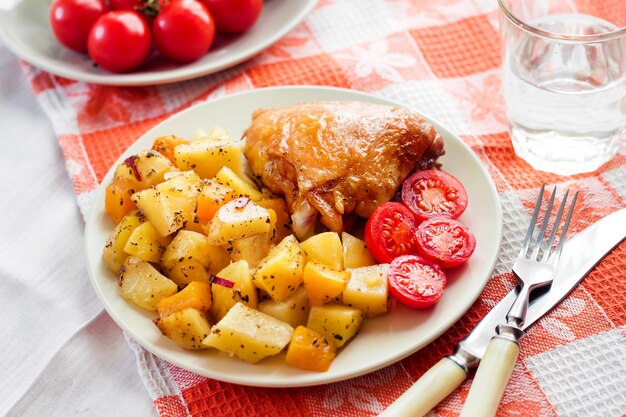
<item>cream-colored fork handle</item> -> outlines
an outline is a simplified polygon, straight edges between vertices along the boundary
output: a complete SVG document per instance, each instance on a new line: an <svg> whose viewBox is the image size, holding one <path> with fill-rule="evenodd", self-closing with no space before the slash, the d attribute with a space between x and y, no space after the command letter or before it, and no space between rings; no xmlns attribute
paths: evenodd
<svg viewBox="0 0 626 417"><path fill-rule="evenodd" d="M404 393L382 413L378 417L421 417L427 413L436 405L451 393L466 379L467 375L461 367L449 358L444 357L430 369Z"/></svg>
<svg viewBox="0 0 626 417"><path fill-rule="evenodd" d="M500 402L517 359L519 352L519 345L511 340L499 337L494 337L490 342L482 359L475 376L467 398L463 407L460 417L486 417L495 416Z"/></svg>

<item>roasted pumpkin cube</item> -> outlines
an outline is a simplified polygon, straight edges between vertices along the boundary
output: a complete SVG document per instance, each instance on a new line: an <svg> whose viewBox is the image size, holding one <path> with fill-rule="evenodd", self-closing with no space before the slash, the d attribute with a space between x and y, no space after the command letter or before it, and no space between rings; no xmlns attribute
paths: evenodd
<svg viewBox="0 0 626 417"><path fill-rule="evenodd" d="M182 170L193 170L202 178L209 178L214 177L221 168L225 166L238 173L242 173L242 146L241 142L230 140L217 139L215 140L201 140L176 146L174 150L174 155L177 167Z"/></svg>
<svg viewBox="0 0 626 417"><path fill-rule="evenodd" d="M333 304L327 304L320 306L312 306L310 312L306 327L319 333L324 336L338 347L342 346L356 334L361 324L364 314L359 310L355 308L343 305Z"/></svg>
<svg viewBox="0 0 626 417"><path fill-rule="evenodd" d="M265 197L252 181L245 181L243 175L238 175L238 173L226 166L224 166L219 170L215 176L216 180L221 184L234 190L237 197L249 196L253 201L258 201Z"/></svg>
<svg viewBox="0 0 626 417"><path fill-rule="evenodd" d="M260 206L269 210L273 210L276 216L276 220L270 234L271 241L276 244L283 240L287 236L292 234L291 224L293 224L284 199L282 198L262 198L257 202Z"/></svg>
<svg viewBox="0 0 626 417"><path fill-rule="evenodd" d="M203 189L198 197L196 214L199 222L205 225L213 218L218 209L228 202L234 200L236 196L235 192L230 188L222 185L214 180L206 180Z"/></svg>
<svg viewBox="0 0 626 417"><path fill-rule="evenodd" d="M132 200L142 211L162 236L167 236L184 227L189 221L193 221L198 196L202 188L202 181L192 170L175 176L151 188L132 194Z"/></svg>
<svg viewBox="0 0 626 417"><path fill-rule="evenodd" d="M290 235L270 250L268 254L259 264L253 276L253 280L256 287L266 292L274 301L283 301L295 292L302 282L302 278L304 266L304 259L302 251L298 242L294 235Z"/></svg>
<svg viewBox="0 0 626 417"><path fill-rule="evenodd" d="M149 263L137 257L129 256L120 270L118 281L118 291L123 298L147 310L154 311L157 309L157 304L163 299L174 294L178 291L177 285L158 271Z"/></svg>
<svg viewBox="0 0 626 417"><path fill-rule="evenodd" d="M207 238L210 243L214 245L224 245L235 239L240 239L268 232L270 228L270 215L267 209L262 208L247 197L242 197L227 203L220 208L210 222L208 226Z"/></svg>
<svg viewBox="0 0 626 417"><path fill-rule="evenodd" d="M343 232L341 236L343 257L343 266L345 269L354 268L358 268L377 264L376 261L367 249L365 241L361 240L350 234Z"/></svg>
<svg viewBox="0 0 626 417"><path fill-rule="evenodd" d="M145 222L134 229L129 238L123 250L130 255L136 256L148 262L159 262L163 253L172 240L171 236L162 237L150 222Z"/></svg>
<svg viewBox="0 0 626 417"><path fill-rule="evenodd" d="M174 150L176 146L183 144L188 144L188 141L175 135L168 135L156 138L153 142L152 149L158 152L169 160L173 164L175 164Z"/></svg>
<svg viewBox="0 0 626 417"><path fill-rule="evenodd" d="M134 211L125 216L120 223L116 225L105 245L103 252L103 260L105 264L116 276L124 262L129 255L124 250L126 244L134 229L146 221L145 215L138 211Z"/></svg>
<svg viewBox="0 0 626 417"><path fill-rule="evenodd" d="M238 261L227 266L217 274L218 277L230 281L234 284L232 289L216 283L211 284L211 289L213 297L213 303L210 311L213 318L217 321L221 320L227 313L237 302L241 302L251 308L257 308L258 302L258 297L257 290L252 281L250 269L246 261Z"/></svg>
<svg viewBox="0 0 626 417"><path fill-rule="evenodd" d="M169 172L177 171L176 167L165 157L158 152L151 150L146 150L130 157L123 161L116 169L114 176L115 179L127 179L136 185L132 188L136 191L143 190L161 183L164 179L164 175Z"/></svg>
<svg viewBox="0 0 626 417"><path fill-rule="evenodd" d="M290 341L293 331L292 327L270 316L248 307L241 303L236 303L216 325L212 327L209 335L202 342L207 346L216 348L251 363L256 363L266 357L278 354Z"/></svg>
<svg viewBox="0 0 626 417"><path fill-rule="evenodd" d="M286 362L292 366L303 369L321 372L327 371L335 357L336 351L336 347L333 343L329 343L325 337L314 331L303 326L299 326L294 330L286 355Z"/></svg>
<svg viewBox="0 0 626 417"><path fill-rule="evenodd" d="M174 312L168 315L153 320L154 324L161 330L162 334L169 338L179 346L186 349L197 350L208 349L202 342L210 332L211 327L210 323L203 312L197 309L191 308L187 308L182 310Z"/></svg>
<svg viewBox="0 0 626 417"><path fill-rule="evenodd" d="M135 192L136 182L130 180L125 178L119 178L113 180L107 187L105 193L105 211L111 218L116 225L130 212L137 209L136 205L131 201L131 195Z"/></svg>
<svg viewBox="0 0 626 417"><path fill-rule="evenodd" d="M305 288L301 285L291 296L282 301L276 301L269 299L261 302L258 306L258 310L294 327L306 324L310 309L308 297Z"/></svg>
<svg viewBox="0 0 626 417"><path fill-rule="evenodd" d="M351 269L351 276L346 286L343 291L343 303L349 306L355 307L364 312L366 316L370 317L385 314L388 309L388 274L389 264L379 264L381 265L368 266L359 268Z"/></svg>
<svg viewBox="0 0 626 417"><path fill-rule="evenodd" d="M192 308L203 311L208 311L212 304L211 285L201 282L193 281L182 290L177 293L163 299L157 304L157 309L161 317L169 315L177 311L183 310L187 308Z"/></svg>
<svg viewBox="0 0 626 417"><path fill-rule="evenodd" d="M350 278L350 272L344 271L338 271L321 263L315 261L311 261L306 264L303 273L303 281L309 300L311 306L326 304L341 294Z"/></svg>
<svg viewBox="0 0 626 417"><path fill-rule="evenodd" d="M326 232L312 236L300 244L305 254L306 261L308 262L315 261L326 265L337 270L343 270L343 263L342 244L338 234L334 232Z"/></svg>

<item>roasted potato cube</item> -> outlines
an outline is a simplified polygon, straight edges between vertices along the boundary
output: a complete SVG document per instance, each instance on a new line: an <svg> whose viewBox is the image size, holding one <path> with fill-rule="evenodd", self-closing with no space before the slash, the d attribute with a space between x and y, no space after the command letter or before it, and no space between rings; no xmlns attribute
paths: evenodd
<svg viewBox="0 0 626 417"><path fill-rule="evenodd" d="M256 287L266 292L274 301L283 301L295 292L302 282L302 278L304 266L304 259L302 251L294 235L289 235L275 247L270 250L268 254L259 264L253 276L253 280Z"/></svg>
<svg viewBox="0 0 626 417"><path fill-rule="evenodd" d="M177 263L187 260L195 260L208 269L211 265L211 253L214 248L207 241L205 236L199 233L191 231L181 230L175 236L164 252L161 258L161 263L164 268L171 269Z"/></svg>
<svg viewBox="0 0 626 417"><path fill-rule="evenodd" d="M270 316L248 307L241 303L237 303L211 330L209 336L202 342L207 346L216 348L251 363L256 363L266 357L278 354L290 341L293 331L292 327Z"/></svg>
<svg viewBox="0 0 626 417"><path fill-rule="evenodd" d="M310 312L306 327L319 333L324 336L338 347L342 346L356 334L365 315L359 310L355 308L347 306L335 304L327 304L320 306L312 306Z"/></svg>
<svg viewBox="0 0 626 417"><path fill-rule="evenodd" d="M142 211L162 236L166 236L186 226L187 222L193 221L197 198L202 188L202 180L191 170L171 178L151 188L133 194L131 199Z"/></svg>
<svg viewBox="0 0 626 417"><path fill-rule="evenodd" d="M324 264L314 261L310 261L305 266L303 274L303 281L309 300L310 305L314 306L324 304L329 302L341 294L347 283L350 278L350 272L344 271L338 271Z"/></svg>
<svg viewBox="0 0 626 417"><path fill-rule="evenodd" d="M263 193L258 188L252 181L246 181L243 175L239 175L227 166L223 166L215 176L216 180L221 184L234 190L237 197L249 196L253 201L258 201L264 197Z"/></svg>
<svg viewBox="0 0 626 417"><path fill-rule="evenodd" d="M230 251L231 260L236 261L245 260L251 268L255 268L259 263L268 253L271 247L271 245L268 233L263 233L246 238L233 240L226 252Z"/></svg>
<svg viewBox="0 0 626 417"><path fill-rule="evenodd" d="M375 265L376 261L367 249L365 242L343 231L341 239L342 240L343 262L343 266L345 269L354 268L358 268L366 266Z"/></svg>
<svg viewBox="0 0 626 417"><path fill-rule="evenodd" d="M301 285L291 296L282 301L278 302L270 299L259 303L258 310L294 327L306 324L310 309L308 297L305 288Z"/></svg>
<svg viewBox="0 0 626 417"><path fill-rule="evenodd" d="M134 229L129 238L123 250L130 255L136 256L148 262L159 262L163 253L172 240L172 237L168 236L162 237L150 222L145 222Z"/></svg>
<svg viewBox="0 0 626 417"><path fill-rule="evenodd" d="M258 297L257 290L252 281L250 269L246 261L241 261L232 263L219 272L217 276L235 283L231 289L213 282L211 289L213 297L213 303L210 312L215 321L220 321L237 302L241 302L251 308L257 308L258 302Z"/></svg>
<svg viewBox="0 0 626 417"><path fill-rule="evenodd" d="M166 316L158 318L153 320L154 324L161 330L162 334L169 338L182 348L194 350L208 349L202 342L207 336L211 329L210 323L203 312L194 308L187 308L182 310L174 312Z"/></svg>
<svg viewBox="0 0 626 417"><path fill-rule="evenodd" d="M300 244L305 254L306 261L308 262L315 261L326 265L337 270L343 270L343 263L342 244L338 234L334 232L326 232L312 236Z"/></svg>
<svg viewBox="0 0 626 417"><path fill-rule="evenodd" d="M201 282L206 284L210 284L210 274L202 264L192 259L185 259L175 264L172 268L171 268L166 271L168 277L177 284L180 289L184 288L189 284L193 282Z"/></svg>
<svg viewBox="0 0 626 417"><path fill-rule="evenodd" d="M183 310L187 308L193 308L202 311L208 311L212 304L211 285L201 282L193 281L182 290L177 293L163 299L157 304L157 309L161 317L167 316L177 311Z"/></svg>
<svg viewBox="0 0 626 417"><path fill-rule="evenodd" d="M351 276L346 287L343 289L343 303L356 308L364 312L367 317L377 316L386 313L388 309L388 264L382 264L378 265L350 269Z"/></svg>
<svg viewBox="0 0 626 417"><path fill-rule="evenodd" d="M177 170L169 160L158 152L153 150L146 150L128 158L117 167L113 177L116 179L126 179L136 184L133 190L137 191L146 189L162 182L166 173Z"/></svg>
<svg viewBox="0 0 626 417"><path fill-rule="evenodd" d="M145 215L138 211L134 211L125 216L119 224L114 229L106 243L103 252L103 260L106 266L116 275L119 273L121 267L126 259L129 255L124 250L126 244L134 229L146 221Z"/></svg>
<svg viewBox="0 0 626 417"><path fill-rule="evenodd" d="M227 203L220 208L209 223L207 237L210 244L217 245L224 245L235 239L240 239L263 233L267 233L270 228L270 215L267 209L261 207L246 197L242 197Z"/></svg>
<svg viewBox="0 0 626 417"><path fill-rule="evenodd" d="M303 326L299 326L294 331L286 355L286 361L289 365L303 369L321 372L327 371L335 357L336 347L333 343L329 343L325 337L314 331Z"/></svg>
<svg viewBox="0 0 626 417"><path fill-rule="evenodd" d="M161 274L149 263L137 257L129 256L120 270L118 282L118 291L123 298L147 310L154 311L157 309L157 304L163 299L174 294L178 291L177 285L171 280Z"/></svg>
<svg viewBox="0 0 626 417"><path fill-rule="evenodd" d="M202 178L209 178L214 177L221 168L225 166L237 173L242 173L242 143L228 138L226 139L202 140L194 141L190 143L176 146L174 150L174 155L177 167L182 170L193 170Z"/></svg>

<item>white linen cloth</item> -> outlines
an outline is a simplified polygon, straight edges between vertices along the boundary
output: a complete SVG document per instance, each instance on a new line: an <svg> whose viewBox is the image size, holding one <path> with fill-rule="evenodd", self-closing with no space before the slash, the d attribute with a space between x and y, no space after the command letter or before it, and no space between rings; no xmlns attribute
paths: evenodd
<svg viewBox="0 0 626 417"><path fill-rule="evenodd" d="M155 416L156 412L138 374L134 354L128 347L122 332L102 309L89 281L84 260L83 245L84 225L58 143L48 119L44 114L21 71L18 59L0 41L0 229L0 416Z"/></svg>

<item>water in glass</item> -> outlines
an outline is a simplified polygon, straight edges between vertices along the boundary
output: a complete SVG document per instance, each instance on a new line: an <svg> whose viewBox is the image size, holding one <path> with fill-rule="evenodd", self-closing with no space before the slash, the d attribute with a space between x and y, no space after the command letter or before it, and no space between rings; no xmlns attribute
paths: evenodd
<svg viewBox="0 0 626 417"><path fill-rule="evenodd" d="M512 48L507 48L504 63L504 93L512 139L516 153L538 169L565 175L592 171L613 157L617 150L620 138L624 138L626 121L626 43L624 39L595 43L560 42L519 31L519 37ZM548 32L570 35L605 33L618 29L614 25L599 18L578 14L555 14L531 22L532 26Z"/></svg>

